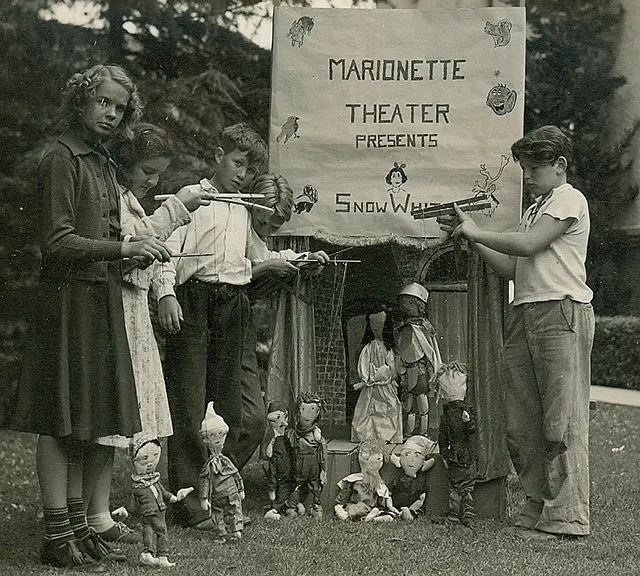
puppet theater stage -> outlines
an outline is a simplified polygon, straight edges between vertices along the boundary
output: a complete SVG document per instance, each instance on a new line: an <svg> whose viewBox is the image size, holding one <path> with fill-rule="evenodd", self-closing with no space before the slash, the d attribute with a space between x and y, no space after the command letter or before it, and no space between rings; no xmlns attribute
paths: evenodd
<svg viewBox="0 0 640 576"><path fill-rule="evenodd" d="M510 461L506 445L499 356L502 342L503 316L507 304L506 287L502 280L463 246L444 242L403 239L380 243L373 239L340 239L352 245L332 243L324 239L273 238L276 249L289 245L301 251L307 244L311 250L323 249L329 254L349 248L337 257L360 262L327 266L320 275L301 281L278 295L276 322L267 379L267 400L280 399L288 402L292 413L296 394L311 389L323 395L327 410L320 425L328 444L328 480L323 492L323 505L327 514L332 510L338 481L352 472L358 471L357 444L350 441L350 426L357 395L352 386L358 379L356 366L366 315L384 306L389 309L397 308L397 294L405 283L416 281L425 286L430 293L427 316L436 329L443 362L462 361L468 365L468 400L474 408L478 425L475 441L479 475L475 490L477 517L505 519L506 515L506 478L510 471ZM429 492L425 507L426 514L443 517L447 512L448 493L446 471L440 457L436 454L436 464L430 473ZM388 451L398 451L401 445L388 445ZM437 441L437 430L430 430L429 436Z"/></svg>

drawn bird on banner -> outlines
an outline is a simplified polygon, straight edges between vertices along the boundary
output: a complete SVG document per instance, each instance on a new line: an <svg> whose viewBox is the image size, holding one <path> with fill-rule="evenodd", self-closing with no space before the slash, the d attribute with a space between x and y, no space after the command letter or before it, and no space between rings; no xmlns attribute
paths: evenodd
<svg viewBox="0 0 640 576"><path fill-rule="evenodd" d="M295 138L299 138L297 131L299 127L298 120L300 119L296 116L289 116L286 121L282 126L280 134L277 136L276 141L279 142L284 138L284 143L286 143L291 137Z"/></svg>

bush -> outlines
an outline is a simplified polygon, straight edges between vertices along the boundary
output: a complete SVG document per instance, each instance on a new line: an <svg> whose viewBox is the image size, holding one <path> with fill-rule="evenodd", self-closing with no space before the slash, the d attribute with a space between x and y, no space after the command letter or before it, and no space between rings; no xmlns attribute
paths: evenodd
<svg viewBox="0 0 640 576"><path fill-rule="evenodd" d="M27 327L26 322L21 320L4 323L0 323L0 430L7 424L6 420L9 416L11 412L10 407L15 398L16 387L20 373L21 361L22 353L26 339Z"/></svg>
<svg viewBox="0 0 640 576"><path fill-rule="evenodd" d="M592 384L597 385L640 390L640 372L638 368L640 364L640 318L626 316L596 317L596 326L594 344L592 355Z"/></svg>

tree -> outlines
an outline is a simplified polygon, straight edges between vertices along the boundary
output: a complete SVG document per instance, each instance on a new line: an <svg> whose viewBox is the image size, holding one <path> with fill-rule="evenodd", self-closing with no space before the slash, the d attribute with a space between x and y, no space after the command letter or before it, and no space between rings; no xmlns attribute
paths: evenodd
<svg viewBox="0 0 640 576"><path fill-rule="evenodd" d="M630 126L627 134L613 146L606 146L606 109L616 90L627 81L613 72L617 44L624 17L623 9L617 0L583 0L571 2L560 0L527 0L527 21L530 33L527 41L525 131L546 124L557 124L573 139L574 161L569 178L589 199L592 224L588 263L589 283L594 290L596 308L600 314L611 310L611 299L615 292L615 253L623 240L614 228L615 222L630 206L638 194L638 188L628 184L629 163L624 161L624 153L638 127L638 123Z"/></svg>

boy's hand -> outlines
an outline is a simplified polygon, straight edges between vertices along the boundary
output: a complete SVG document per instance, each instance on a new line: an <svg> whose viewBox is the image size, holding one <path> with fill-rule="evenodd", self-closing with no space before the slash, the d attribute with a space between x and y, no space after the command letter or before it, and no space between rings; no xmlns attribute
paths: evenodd
<svg viewBox="0 0 640 576"><path fill-rule="evenodd" d="M466 237L468 240L473 241L477 238L477 234L480 230L471 217L464 212L454 203L453 207L456 213L455 217L447 216L442 216L437 219L441 229L447 232L450 232L453 239L455 239L461 236Z"/></svg>
<svg viewBox="0 0 640 576"><path fill-rule="evenodd" d="M286 277L298 273L298 268L290 262L283 258L273 258L275 259L270 259L263 262L266 272L274 276L281 277Z"/></svg>
<svg viewBox="0 0 640 576"><path fill-rule="evenodd" d="M320 269L324 266L328 264L330 260L329 256L322 250L316 252L310 253L307 257L307 259L316 261L307 265L312 270Z"/></svg>
<svg viewBox="0 0 640 576"><path fill-rule="evenodd" d="M322 250L302 256L306 261L311 260L314 262L305 262L298 265L298 269L303 269L307 272L313 274L317 274L321 272L324 266L328 264L330 260L329 256Z"/></svg>
<svg viewBox="0 0 640 576"><path fill-rule="evenodd" d="M149 265L155 260L162 262L166 262L170 260L171 254L165 244L156 238L151 237L140 239L134 239L128 242L123 242L121 246L121 254L123 258L132 258L138 261L142 266Z"/></svg>
<svg viewBox="0 0 640 576"><path fill-rule="evenodd" d="M164 330L171 334L179 332L181 328L181 324L184 319L181 307L177 299L174 295L167 295L160 299L158 306L158 319L160 324Z"/></svg>
<svg viewBox="0 0 640 576"><path fill-rule="evenodd" d="M192 212L201 206L205 206L210 204L211 200L214 196L212 193L201 188L199 189L192 187L184 187L177 192L176 196L184 205L189 212Z"/></svg>

